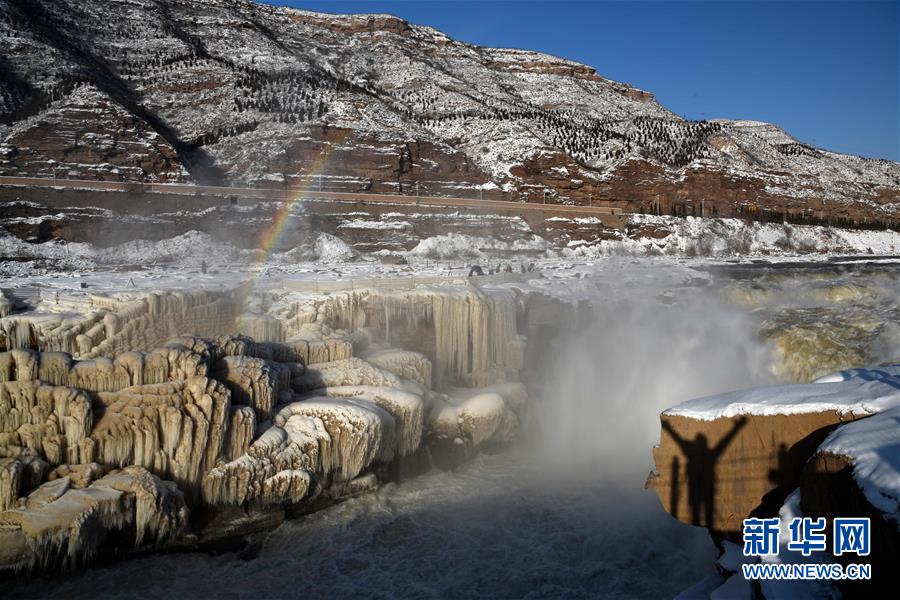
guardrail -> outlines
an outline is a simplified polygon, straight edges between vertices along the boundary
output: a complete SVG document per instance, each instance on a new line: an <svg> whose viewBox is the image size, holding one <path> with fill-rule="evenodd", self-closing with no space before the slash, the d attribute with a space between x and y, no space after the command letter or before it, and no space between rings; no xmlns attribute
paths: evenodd
<svg viewBox="0 0 900 600"><path fill-rule="evenodd" d="M469 198L392 194L374 194L359 192L341 192L294 188L282 189L232 187L169 183L120 182L9 176L0 176L0 186L43 187L99 190L132 193L168 193L192 195L216 195L275 200L290 200L302 193L306 199L336 202L364 202L424 206L487 208L514 211L532 211L579 215L624 215L622 208L609 206L582 206Z"/></svg>

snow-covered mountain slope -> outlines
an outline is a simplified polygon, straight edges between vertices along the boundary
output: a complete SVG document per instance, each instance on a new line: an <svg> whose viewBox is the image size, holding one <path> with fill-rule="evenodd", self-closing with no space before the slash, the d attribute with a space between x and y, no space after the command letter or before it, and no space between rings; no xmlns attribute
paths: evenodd
<svg viewBox="0 0 900 600"><path fill-rule="evenodd" d="M8 0L0 4L0 173L138 180L194 180L256 185L301 185L309 175L332 189L420 192L582 204L605 201L648 212L727 216L764 207L816 216L893 221L900 213L900 164L812 149L771 124L742 121L687 122L659 105L650 93L603 78L590 67L537 52L483 48L454 41L438 31L386 15L329 15L231 0Z"/></svg>

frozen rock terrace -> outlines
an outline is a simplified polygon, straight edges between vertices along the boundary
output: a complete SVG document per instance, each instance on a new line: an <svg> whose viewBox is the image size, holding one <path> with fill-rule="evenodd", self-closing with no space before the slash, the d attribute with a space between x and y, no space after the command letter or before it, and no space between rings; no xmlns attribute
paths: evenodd
<svg viewBox="0 0 900 600"><path fill-rule="evenodd" d="M246 288L214 292L89 295L78 305L61 300L49 309L0 317L0 556L0 570L19 572L82 565L117 550L211 547L375 487L404 472L420 472L434 464L453 465L484 448L513 440L527 405L527 394L519 376L526 362L526 338L521 332L530 299L514 290L443 286L402 291L363 289L321 294L286 293L275 299L252 297Z"/></svg>

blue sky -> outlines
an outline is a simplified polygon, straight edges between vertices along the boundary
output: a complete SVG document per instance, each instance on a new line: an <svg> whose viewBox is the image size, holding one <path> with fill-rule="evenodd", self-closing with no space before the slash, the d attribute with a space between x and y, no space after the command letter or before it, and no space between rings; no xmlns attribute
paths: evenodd
<svg viewBox="0 0 900 600"><path fill-rule="evenodd" d="M788 2L696 1L520 1L430 0L405 1L281 0L268 3L334 13L385 12L441 30L456 39L481 45L524 48L542 51L589 64L605 77L628 83L654 93L661 104L684 117L693 119L723 117L761 120L776 123L801 141L837 151L900 161L900 0L862 1L793 0Z"/></svg>

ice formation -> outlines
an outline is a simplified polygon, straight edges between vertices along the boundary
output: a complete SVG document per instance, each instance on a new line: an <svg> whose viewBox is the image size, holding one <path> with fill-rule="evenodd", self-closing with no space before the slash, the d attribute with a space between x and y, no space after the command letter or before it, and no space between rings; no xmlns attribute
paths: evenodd
<svg viewBox="0 0 900 600"><path fill-rule="evenodd" d="M21 492L40 482L47 468L77 456L79 447L84 445L91 430L93 419L90 400L84 392L70 388L46 385L38 380L7 382L0 384L0 457L0 505L0 509L10 507Z"/></svg>
<svg viewBox="0 0 900 600"><path fill-rule="evenodd" d="M225 383L231 392L232 403L251 406L256 412L258 421L269 419L278 400L279 391L285 384L290 385L291 375L289 368L257 358L242 356L226 356L212 367L214 376Z"/></svg>
<svg viewBox="0 0 900 600"><path fill-rule="evenodd" d="M11 299L6 297L6 295L0 290L0 319L4 318L10 315L16 303Z"/></svg>
<svg viewBox="0 0 900 600"><path fill-rule="evenodd" d="M373 402L347 398L329 398L316 396L286 405L275 415L274 424L252 443L245 454L213 469L204 477L203 496L206 503L215 505L234 504L256 501L264 505L301 501L311 487L311 473L324 480L330 475L340 482L351 481L375 460L387 462L393 458L398 444L394 418Z"/></svg>
<svg viewBox="0 0 900 600"><path fill-rule="evenodd" d="M504 397L495 391L480 391L457 396L438 396L433 404L427 417L427 426L429 435L438 440L449 441L472 448L477 448L487 441L498 442L508 441L517 429L519 422L517 415L510 407Z"/></svg>
<svg viewBox="0 0 900 600"><path fill-rule="evenodd" d="M341 385L317 389L304 395L296 396L297 400L320 397L347 398L359 399L376 404L390 414L396 422L396 434L398 442L397 452L401 455L412 453L419 447L422 438L425 409L425 402L422 395L395 388L369 385Z"/></svg>
<svg viewBox="0 0 900 600"><path fill-rule="evenodd" d="M388 462L394 458L397 447L396 425L393 416L373 402L348 398L338 398L318 397L292 403L282 408L275 417L275 425L284 427L292 416L303 416L321 422L331 439L324 450L320 444L318 469L325 474L334 473L337 478L344 481L354 478L375 460Z"/></svg>
<svg viewBox="0 0 900 600"><path fill-rule="evenodd" d="M146 354L139 352L124 352L113 359L101 358L86 360L73 360L69 354L62 352L37 352L30 350L15 350L8 352L0 352L0 381L22 381L39 380L55 385L68 386L92 392L118 391L127 387L206 376L208 367L201 356L186 350L168 347L158 349Z"/></svg>
<svg viewBox="0 0 900 600"><path fill-rule="evenodd" d="M148 351L162 345L169 339L187 333L212 337L232 333L236 322L238 307L231 293L201 292L180 292L150 293L144 297L134 300L118 300L109 296L91 295L88 299L91 310L82 316L76 318L60 313L44 313L26 316L16 315L0 318L0 341L5 340L6 349L27 348L62 351L84 358L111 356L134 350Z"/></svg>
<svg viewBox="0 0 900 600"><path fill-rule="evenodd" d="M398 349L390 349L388 350L378 350L367 352L361 355L366 361L374 365L392 373L403 379L416 381L427 388L431 388L432 362L424 355L418 352Z"/></svg>
<svg viewBox="0 0 900 600"><path fill-rule="evenodd" d="M86 487L75 487L67 476L47 482L23 499L20 506L0 513L0 555L4 566L16 569L30 569L59 560L65 565L79 564L91 558L101 547L108 533L131 531L136 547L148 540L164 542L182 534L187 525L189 514L182 494L173 483L162 481L141 467L129 466L98 479Z"/></svg>
<svg viewBox="0 0 900 600"><path fill-rule="evenodd" d="M303 336L314 326L329 332L333 330L357 331L364 328L376 339L389 347L398 344L409 350L417 351L432 360L433 368L432 378L437 386L456 381L467 385L480 386L515 378L523 366L525 339L517 332L516 319L519 309L519 298L515 290L491 289L486 292L470 286L443 286L430 288L422 287L406 291L367 289L348 291L296 302L289 301L272 311L284 321L287 334Z"/></svg>
<svg viewBox="0 0 900 600"><path fill-rule="evenodd" d="M0 430L0 569L40 568L91 560L111 533L123 533L137 545L163 545L184 535L191 514L223 515L225 532L235 506L242 514L336 499L374 489L396 458L417 453L425 443L465 444L467 449L510 440L519 425L517 412L526 398L523 385L512 383L523 367L524 338L516 330L521 307L517 291L450 286L403 291L359 290L323 295L275 294L238 313L242 293L139 293L87 296L89 307L75 317L68 306L0 318ZM481 390L447 386L494 383ZM434 392L432 385L442 385L451 395Z"/></svg>
<svg viewBox="0 0 900 600"><path fill-rule="evenodd" d="M234 460L247 452L255 436L257 424L256 411L250 406L232 406L227 434L223 454L227 460Z"/></svg>
<svg viewBox="0 0 900 600"><path fill-rule="evenodd" d="M292 386L298 393L324 387L353 385L368 385L390 387L399 387L400 381L398 377L388 370L379 368L357 357L354 357L333 362L308 365L304 373L292 379Z"/></svg>

